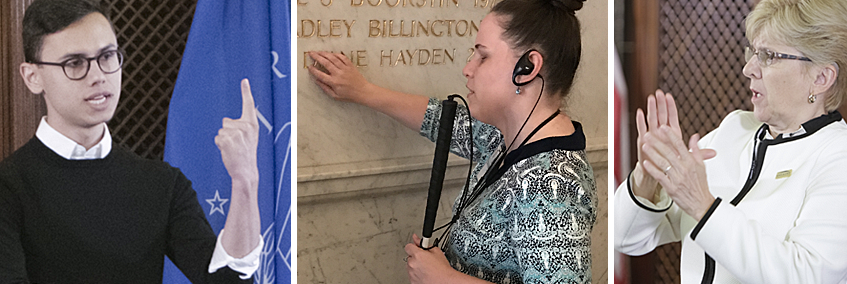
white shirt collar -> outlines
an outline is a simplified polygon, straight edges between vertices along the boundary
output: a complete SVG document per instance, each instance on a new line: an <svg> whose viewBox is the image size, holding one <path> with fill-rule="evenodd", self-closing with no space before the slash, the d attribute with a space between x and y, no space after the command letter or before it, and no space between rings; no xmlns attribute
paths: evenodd
<svg viewBox="0 0 847 284"><path fill-rule="evenodd" d="M43 144L62 157L69 160L80 160L103 159L110 153L112 145L112 140L110 132L107 126L103 123L104 132L103 137L97 144L86 151L84 147L57 131L46 122L46 115L41 120L36 132L36 136Z"/></svg>
<svg viewBox="0 0 847 284"><path fill-rule="evenodd" d="M787 134L787 137L791 137L801 135L806 133L806 132L803 126L801 125L799 130L796 131L791 133Z"/></svg>
<svg viewBox="0 0 847 284"><path fill-rule="evenodd" d="M804 134L806 133L806 131L802 125L801 125L799 129L797 131L790 133L785 133L781 136L783 136L783 138L787 138ZM767 131L765 137L767 139L775 139L770 133L770 131Z"/></svg>

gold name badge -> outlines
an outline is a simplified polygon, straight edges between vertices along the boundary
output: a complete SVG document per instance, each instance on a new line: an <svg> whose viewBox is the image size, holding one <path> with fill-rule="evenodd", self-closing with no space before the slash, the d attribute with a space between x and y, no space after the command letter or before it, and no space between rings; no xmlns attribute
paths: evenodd
<svg viewBox="0 0 847 284"><path fill-rule="evenodd" d="M791 176L792 172L792 171L790 168L789 170L781 171L777 173L775 179L786 178Z"/></svg>

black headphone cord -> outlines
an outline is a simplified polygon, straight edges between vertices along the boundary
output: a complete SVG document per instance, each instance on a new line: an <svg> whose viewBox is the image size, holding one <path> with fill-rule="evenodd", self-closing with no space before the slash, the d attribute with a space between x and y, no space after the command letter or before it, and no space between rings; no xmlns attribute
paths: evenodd
<svg viewBox="0 0 847 284"><path fill-rule="evenodd" d="M456 223L459 217L466 207L478 197L484 190L488 186L493 183L493 178L498 171L506 157L509 150L513 146L519 135L527 123L537 106L543 94L545 83L543 76L539 75L537 77L541 78L542 82L541 90L537 99L532 109L519 130L506 150L499 153L494 159L494 163L490 164L484 175L479 179L470 193L468 191L473 165L473 130L472 126L473 122L469 107L467 107L468 113L469 127L470 163L465 185L463 188L459 203L450 221L434 230L437 231L447 227L442 233L438 240L445 240L440 245L442 250L446 249L447 242L445 236L449 238L448 232L451 232L452 225ZM530 134L518 147L525 145L533 134L535 133L548 122L558 115L560 111L558 110ZM467 102L460 95L451 95L462 99L463 103L467 106ZM435 246L440 246L436 241Z"/></svg>

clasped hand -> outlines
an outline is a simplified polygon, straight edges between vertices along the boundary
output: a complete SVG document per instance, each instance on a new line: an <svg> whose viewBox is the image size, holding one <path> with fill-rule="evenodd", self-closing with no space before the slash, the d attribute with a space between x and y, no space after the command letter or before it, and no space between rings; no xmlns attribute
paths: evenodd
<svg viewBox="0 0 847 284"><path fill-rule="evenodd" d="M634 193L645 198L652 200L660 184L664 188L673 201L686 213L699 221L715 200L709 190L706 174L704 160L712 158L716 155L715 150L705 149L700 149L697 144L700 138L699 134L695 134L689 139L687 148L683 140L679 126L677 109L671 94L664 94L661 90L657 90L656 95L648 97L648 110L646 120L642 110L638 109L636 116L636 121L638 132L638 163L633 173Z"/></svg>
<svg viewBox="0 0 847 284"><path fill-rule="evenodd" d="M444 254L437 246L427 250L420 248L421 238L414 234L412 238L412 242L407 244L404 249L408 256L406 260L407 264L407 270L409 277L411 283L446 283L448 279L455 277L458 272L451 267Z"/></svg>

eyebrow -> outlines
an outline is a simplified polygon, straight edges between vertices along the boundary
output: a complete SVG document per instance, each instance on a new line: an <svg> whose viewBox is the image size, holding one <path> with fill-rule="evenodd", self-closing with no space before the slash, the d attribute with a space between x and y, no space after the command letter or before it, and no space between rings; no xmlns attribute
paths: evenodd
<svg viewBox="0 0 847 284"><path fill-rule="evenodd" d="M478 50L482 50L484 51L488 49L487 47L481 44L476 44L475 43L474 48Z"/></svg>
<svg viewBox="0 0 847 284"><path fill-rule="evenodd" d="M63 61L71 58L82 57L86 57L86 53L68 53L70 54L66 54L58 59L58 61ZM97 55L98 55L108 50L117 48L118 47L114 44L111 44L111 43L106 46L98 50Z"/></svg>

